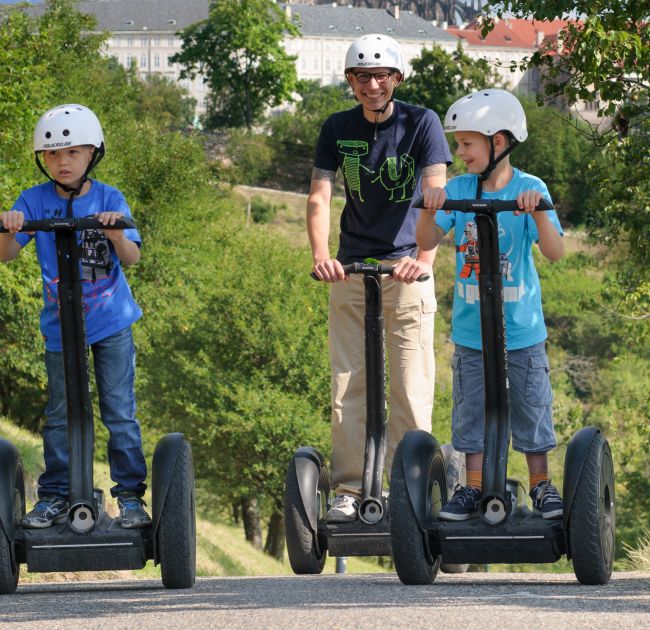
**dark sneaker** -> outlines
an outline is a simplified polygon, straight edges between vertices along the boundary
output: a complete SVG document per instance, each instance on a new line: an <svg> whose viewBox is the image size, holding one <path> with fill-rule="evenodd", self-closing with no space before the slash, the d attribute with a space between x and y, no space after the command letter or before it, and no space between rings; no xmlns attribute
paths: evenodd
<svg viewBox="0 0 650 630"><path fill-rule="evenodd" d="M58 523L62 522L67 518L68 512L68 502L64 498L55 496L41 498L31 511L21 518L21 526L25 528L45 528L49 527L54 523Z"/></svg>
<svg viewBox="0 0 650 630"><path fill-rule="evenodd" d="M127 495L123 496L118 496L117 502L120 510L121 528L140 528L149 526L152 520L143 507L145 504L141 498L133 495Z"/></svg>
<svg viewBox="0 0 650 630"><path fill-rule="evenodd" d="M457 486L452 498L437 515L438 519L450 521L459 521L466 520L472 516L478 514L478 506L481 496L481 492L478 488Z"/></svg>
<svg viewBox="0 0 650 630"><path fill-rule="evenodd" d="M542 480L530 492L530 496L532 500L534 514L541 515L545 519L557 519L563 517L563 502L556 488L551 484L550 480Z"/></svg>
<svg viewBox="0 0 650 630"><path fill-rule="evenodd" d="M334 498L331 509L327 512L326 520L331 523L337 523L352 522L358 519L358 512L359 502L354 496L346 495L339 495Z"/></svg>

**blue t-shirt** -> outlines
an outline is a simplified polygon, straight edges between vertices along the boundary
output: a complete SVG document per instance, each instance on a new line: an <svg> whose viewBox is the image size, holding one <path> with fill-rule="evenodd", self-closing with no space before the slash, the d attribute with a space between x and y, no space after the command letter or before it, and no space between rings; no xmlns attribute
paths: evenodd
<svg viewBox="0 0 650 630"><path fill-rule="evenodd" d="M349 110L333 114L323 123L316 150L315 167L335 172L340 168L344 178L346 202L341 218L338 260L345 264L366 258L393 259L415 254L415 229L419 211L412 207L412 201L420 196L422 168L435 164L451 162L451 156L439 118L433 111L394 100L394 110L389 119L376 125L364 119L361 105Z"/></svg>
<svg viewBox="0 0 650 630"><path fill-rule="evenodd" d="M141 317L142 313L133 297L112 244L100 230L84 230L79 233L83 303L85 315L87 343L93 344L129 326ZM58 351L62 350L58 301L58 270L54 232L36 232L33 236L25 233L16 234L16 240L23 247L34 238L42 275L44 307L41 312L40 326L47 350ZM61 217L65 217L68 200L58 195L53 182L48 182L23 191L12 208L24 212L26 221ZM127 217L131 217L130 210L123 195L117 189L91 179L91 188L87 194L73 200L73 213L74 217L84 217L107 211L121 212ZM140 237L136 229L129 229L124 232L130 240L140 244Z"/></svg>
<svg viewBox="0 0 650 630"><path fill-rule="evenodd" d="M507 348L513 350L531 346L546 339L547 334L542 311L541 288L532 253L532 244L538 241L537 225L530 214L515 216L513 212L499 212L498 216L499 242L505 311ZM456 272L452 319L452 342L473 349L481 349L480 305L477 275L479 270L478 259L478 246L474 213L438 211L436 215L436 224L446 232L454 228L456 249ZM513 178L504 188L495 192L482 192L482 199L514 200L521 193L527 190L538 190L548 202L552 203L547 187L542 180L513 168ZM477 175L469 174L451 179L445 188L448 199L475 199L477 187ZM548 217L560 234L563 234L556 212L548 210Z"/></svg>

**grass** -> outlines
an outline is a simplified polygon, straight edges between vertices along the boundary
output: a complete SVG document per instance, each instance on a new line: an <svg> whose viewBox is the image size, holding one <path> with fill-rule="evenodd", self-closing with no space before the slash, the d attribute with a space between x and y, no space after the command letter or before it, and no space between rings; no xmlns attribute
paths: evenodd
<svg viewBox="0 0 650 630"><path fill-rule="evenodd" d="M627 554L627 558L625 562L626 568L630 570L643 571L650 571L650 530L645 529L637 541L637 547L635 548L629 545L623 545Z"/></svg>

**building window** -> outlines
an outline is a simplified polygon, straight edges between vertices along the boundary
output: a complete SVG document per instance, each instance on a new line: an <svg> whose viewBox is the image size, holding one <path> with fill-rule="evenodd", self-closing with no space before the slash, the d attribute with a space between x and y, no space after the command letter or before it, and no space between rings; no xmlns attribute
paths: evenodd
<svg viewBox="0 0 650 630"><path fill-rule="evenodd" d="M134 40L133 37L128 37L127 40L127 46L132 47L133 45Z"/></svg>
<svg viewBox="0 0 650 630"><path fill-rule="evenodd" d="M172 56L174 55L168 55L167 58L167 66L169 67L173 67Z"/></svg>
<svg viewBox="0 0 650 630"><path fill-rule="evenodd" d="M142 54L140 57L140 67L142 68L146 68L147 66L147 56L146 54Z"/></svg>
<svg viewBox="0 0 650 630"><path fill-rule="evenodd" d="M147 47L148 43L148 39L144 37L142 37L140 41L141 46L143 47Z"/></svg>
<svg viewBox="0 0 650 630"><path fill-rule="evenodd" d="M314 59L313 62L313 70L315 71L319 71L319 61L318 59Z"/></svg>
<svg viewBox="0 0 650 630"><path fill-rule="evenodd" d="M126 67L129 68L131 66L133 59L132 55L128 55L127 53L126 58Z"/></svg>
<svg viewBox="0 0 650 630"><path fill-rule="evenodd" d="M153 40L154 47L155 46L160 46L160 39L159 37L155 37Z"/></svg>
<svg viewBox="0 0 650 630"><path fill-rule="evenodd" d="M326 72L330 72L331 70L331 61L329 58L325 60L325 70Z"/></svg>
<svg viewBox="0 0 650 630"><path fill-rule="evenodd" d="M168 38L168 46L173 47L175 44L175 39L173 37L169 37L171 38Z"/></svg>
<svg viewBox="0 0 650 630"><path fill-rule="evenodd" d="M154 66L155 68L159 68L160 66L160 56L159 54L155 54L154 57Z"/></svg>

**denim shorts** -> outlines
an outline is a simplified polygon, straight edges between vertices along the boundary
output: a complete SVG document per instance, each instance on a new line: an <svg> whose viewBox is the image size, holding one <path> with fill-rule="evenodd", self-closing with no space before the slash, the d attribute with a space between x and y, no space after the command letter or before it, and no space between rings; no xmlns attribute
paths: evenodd
<svg viewBox="0 0 650 630"><path fill-rule="evenodd" d="M508 352L508 370L511 417L512 443L514 450L525 453L545 453L556 446L552 415L552 392L549 375L549 365L544 342L529 347ZM456 450L467 453L482 453L484 445L484 399L482 351L457 345L452 359L453 379L452 442Z"/></svg>

